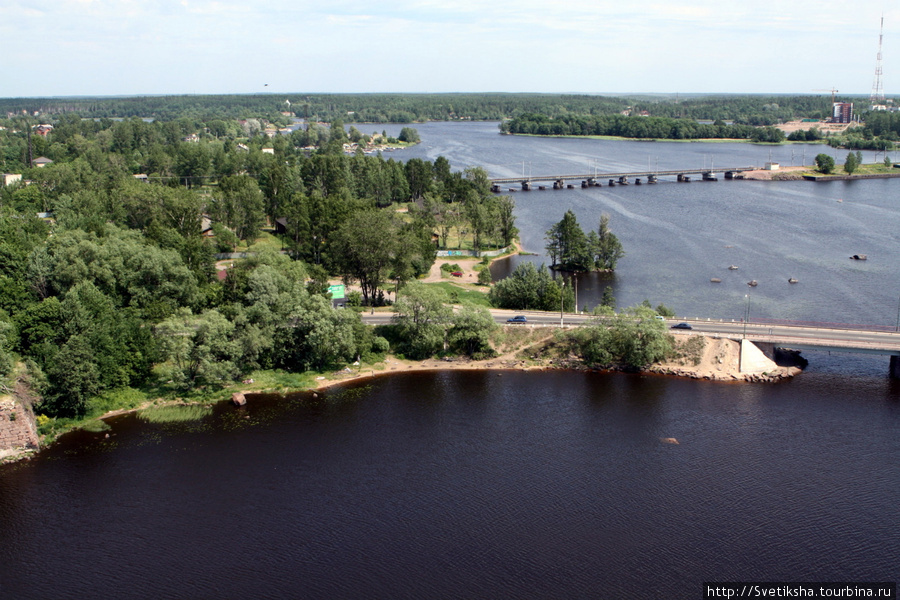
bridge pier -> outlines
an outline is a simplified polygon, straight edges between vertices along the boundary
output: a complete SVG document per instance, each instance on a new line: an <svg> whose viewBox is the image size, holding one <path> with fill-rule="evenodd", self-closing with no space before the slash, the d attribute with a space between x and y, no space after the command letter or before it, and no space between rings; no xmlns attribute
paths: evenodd
<svg viewBox="0 0 900 600"><path fill-rule="evenodd" d="M553 184L553 189L565 189L565 184L563 179L557 179Z"/></svg>
<svg viewBox="0 0 900 600"><path fill-rule="evenodd" d="M626 176L621 176L619 179L618 183L621 185L627 185L629 184L628 177Z"/></svg>
<svg viewBox="0 0 900 600"><path fill-rule="evenodd" d="M521 189L524 191L530 191L531 187L530 181L521 181Z"/></svg>
<svg viewBox="0 0 900 600"><path fill-rule="evenodd" d="M890 358L890 362L889 375L891 379L900 379L900 356L891 355Z"/></svg>
<svg viewBox="0 0 900 600"><path fill-rule="evenodd" d="M495 183L496 184L492 184L491 189L492 192L495 193L499 193L501 190L500 185Z"/></svg>
<svg viewBox="0 0 900 600"><path fill-rule="evenodd" d="M653 184L657 183L657 176L652 174L648 176L648 182L649 184Z"/></svg>
<svg viewBox="0 0 900 600"><path fill-rule="evenodd" d="M685 179L685 174L682 173L677 175L677 181L679 182L683 182Z"/></svg>

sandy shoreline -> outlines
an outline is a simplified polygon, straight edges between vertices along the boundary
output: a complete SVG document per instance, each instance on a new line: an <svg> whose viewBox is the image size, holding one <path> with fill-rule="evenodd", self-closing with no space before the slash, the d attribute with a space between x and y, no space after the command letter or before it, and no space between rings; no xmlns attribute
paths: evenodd
<svg viewBox="0 0 900 600"><path fill-rule="evenodd" d="M743 373L740 369L740 343L730 339L701 336L705 341L704 348L696 364L689 361L674 359L652 365L639 372L701 380L741 382L772 382L793 377L803 371L798 366L774 366L764 373ZM538 362L519 359L514 356L515 352L491 359L481 360L472 360L460 358L413 361L390 357L385 362L385 368L381 370L366 368L359 372L339 372L330 377L324 376L318 380L314 391L377 376L414 372L437 371L504 371L595 370L571 360L546 360ZM694 336L679 335L682 341ZM249 390L243 393L251 394L255 392Z"/></svg>

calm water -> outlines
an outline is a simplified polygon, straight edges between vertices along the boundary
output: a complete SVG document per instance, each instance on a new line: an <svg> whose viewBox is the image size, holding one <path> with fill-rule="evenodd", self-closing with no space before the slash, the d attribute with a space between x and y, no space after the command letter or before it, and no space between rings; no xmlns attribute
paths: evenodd
<svg viewBox="0 0 900 600"><path fill-rule="evenodd" d="M777 386L727 385L614 374L508 373L409 374L379 379L313 400L307 394L286 402L252 397L246 411L224 406L198 426L146 426L130 416L112 419L113 435L78 434L31 463L4 469L0 485L0 598L444 598L697 597L705 580L896 580L900 574L900 531L898 527L900 388L885 379L841 384L815 373ZM677 437L679 446L660 442Z"/></svg>
<svg viewBox="0 0 900 600"><path fill-rule="evenodd" d="M572 209L584 229L596 228L602 213L610 214L612 227L627 252L614 275L586 275L579 280L579 306L596 306L606 286L611 286L621 308L649 299L654 306L662 302L684 317L741 318L746 307L747 281L757 280L759 285L751 290L751 317L877 325L897 325L900 306L900 246L897 242L897 227L900 222L900 180L877 180L824 183L725 181L720 170L718 182L675 183L674 178L655 185L519 192L511 194L517 205L517 223L524 248L539 255L518 257L494 267L495 278L503 277L522 261L550 264L544 249L546 231ZM462 124L432 123L418 126L424 144L393 156L433 159L445 154L456 169L479 164L495 177L517 176L524 173L557 174L652 169L666 170L690 167L761 165L770 160L786 165L810 164L819 151L834 155L840 166L847 152L816 145L766 146L731 144L607 141L568 139L539 139L498 135L495 123ZM865 163L883 159L884 154L865 152ZM849 260L853 254L867 254L866 262ZM795 286L788 283L790 277L800 280ZM719 284L710 283L711 278L723 279Z"/></svg>
<svg viewBox="0 0 900 600"><path fill-rule="evenodd" d="M245 410L223 405L197 425L146 425L130 415L113 419L111 435L75 433L30 462L0 468L0 598L698 598L703 580L900 580L900 383L886 379L887 358L809 352L810 368L792 381L775 385L739 385L601 373L456 373L406 374L369 380L314 397L252 398ZM752 313L779 318L894 324L897 314L896 181L816 185L719 182L515 194L525 246L540 252L543 232L570 207L586 225L605 210L629 253L613 281L620 305L662 301L686 315L739 316L748 278L755 278ZM486 165L493 176L520 174L523 159L536 172L592 170L591 161L607 161L599 168L639 168L659 157L660 170L687 164L765 162L770 149L743 145L620 143L499 137L494 124L432 124L417 126L425 142L398 157L447 155L454 166ZM790 165L790 148L773 148L771 158ZM866 264L847 260L853 253L870 254ZM733 278L725 268L733 262L741 267Z"/></svg>

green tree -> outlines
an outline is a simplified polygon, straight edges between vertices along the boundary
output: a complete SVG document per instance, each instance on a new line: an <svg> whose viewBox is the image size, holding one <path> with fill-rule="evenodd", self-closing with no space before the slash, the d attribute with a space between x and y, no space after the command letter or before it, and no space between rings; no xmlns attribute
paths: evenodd
<svg viewBox="0 0 900 600"><path fill-rule="evenodd" d="M163 357L167 361L164 366L170 379L182 388L191 388L199 385L224 384L229 382L239 374L235 360L239 356L240 348L233 338L234 325L216 310L209 310L195 316L189 309L181 309L174 315L158 324L153 332L159 341Z"/></svg>
<svg viewBox="0 0 900 600"><path fill-rule="evenodd" d="M175 171L182 179L182 181L187 187L192 188L198 184L202 184L202 178L208 173L211 163L211 158L206 144L187 142L183 142L178 145L174 167Z"/></svg>
<svg viewBox="0 0 900 600"><path fill-rule="evenodd" d="M397 229L391 214L377 210L369 210L354 214L335 232L333 244L336 266L348 281L354 279L359 281L365 304L374 305L379 290L388 276L395 253L394 242Z"/></svg>
<svg viewBox="0 0 900 600"><path fill-rule="evenodd" d="M321 369L328 367L337 367L350 361L356 356L366 351L371 346L362 349L356 334L360 321L359 314L353 311L333 309L329 300L320 295L301 297L300 301L295 303L288 315L284 327L279 327L276 336L277 364L284 368L296 370Z"/></svg>
<svg viewBox="0 0 900 600"><path fill-rule="evenodd" d="M581 357L590 366L610 366L619 362L628 368L639 369L664 359L671 354L673 347L673 339L666 329L665 323L656 318L656 312L651 308L637 306L626 310L612 317L598 319L575 334Z"/></svg>
<svg viewBox="0 0 900 600"><path fill-rule="evenodd" d="M592 250L588 244L588 239L579 225L575 216L571 210L567 210L562 220L551 227L546 233L545 238L547 242L546 249L551 258L552 268L558 268L562 270L579 271L589 271L593 265Z"/></svg>
<svg viewBox="0 0 900 600"><path fill-rule="evenodd" d="M616 300L613 294L613 290L611 286L606 286L604 289L600 305L604 307L615 309L616 305Z"/></svg>
<svg viewBox="0 0 900 600"><path fill-rule="evenodd" d="M498 209L497 214L499 221L498 228L498 232L501 238L503 246L510 246L518 237L519 232L515 225L515 214L514 216L515 202L510 196L502 196L497 201Z"/></svg>
<svg viewBox="0 0 900 600"><path fill-rule="evenodd" d="M11 344L10 342L11 334L13 331L13 325L9 322L4 320L0 320L0 390L6 387L4 380L9 376L13 368L13 360L10 351Z"/></svg>
<svg viewBox="0 0 900 600"><path fill-rule="evenodd" d="M618 260L622 258L625 254L624 250L621 243L615 235L609 230L609 215L605 213L601 215L598 231L595 239L592 235L589 240L594 254L594 265L596 269L611 271L615 270Z"/></svg>
<svg viewBox="0 0 900 600"><path fill-rule="evenodd" d="M859 163L856 156L853 152L848 152L843 168L846 173L851 174L858 169Z"/></svg>
<svg viewBox="0 0 900 600"><path fill-rule="evenodd" d="M219 194L214 198L210 207L211 216L216 220L222 222L232 229L241 240L254 240L258 235L264 220L264 197L256 181L248 176L242 175L225 177L219 185Z"/></svg>
<svg viewBox="0 0 900 600"><path fill-rule="evenodd" d="M557 281L551 275L546 266L542 265L538 270L531 262L518 265L512 274L492 286L488 296L492 305L498 308L505 308L523 310L537 310L556 311L560 310L561 298L564 310L569 311L574 310L574 291L571 286L567 286L563 289Z"/></svg>
<svg viewBox="0 0 900 600"><path fill-rule="evenodd" d="M401 142L405 142L411 144L415 144L420 142L420 136L415 128L407 127L403 127L400 133L398 138Z"/></svg>
<svg viewBox="0 0 900 600"><path fill-rule="evenodd" d="M86 411L87 401L101 390L100 371L95 361L93 349L85 336L76 335L68 340L45 370L50 385L39 407L39 412L52 416L71 418L83 415Z"/></svg>
<svg viewBox="0 0 900 600"><path fill-rule="evenodd" d="M394 319L400 342L400 352L409 358L416 360L427 358L443 350L445 342L447 325L453 313L444 303L447 298L441 291L419 283L408 284L395 304L396 315Z"/></svg>
<svg viewBox="0 0 900 600"><path fill-rule="evenodd" d="M824 174L829 174L833 172L835 165L834 158L824 153L821 153L816 156L815 161L818 170Z"/></svg>
<svg viewBox="0 0 900 600"><path fill-rule="evenodd" d="M452 324L447 333L448 346L452 351L475 358L488 358L496 354L490 344L490 334L498 328L490 312L484 308L465 305L452 316Z"/></svg>

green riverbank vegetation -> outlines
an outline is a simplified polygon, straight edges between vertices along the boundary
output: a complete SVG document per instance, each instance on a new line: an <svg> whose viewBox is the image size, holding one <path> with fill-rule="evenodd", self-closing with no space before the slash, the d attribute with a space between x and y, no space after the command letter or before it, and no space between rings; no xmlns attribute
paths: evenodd
<svg viewBox="0 0 900 600"><path fill-rule="evenodd" d="M352 366L377 368L392 344L351 309L334 309L328 283L336 278L356 287L360 306L372 307L390 302L387 297L429 272L438 249L456 243L476 251L510 246L516 240L512 199L492 194L486 173L478 167L452 173L447 159L395 161L379 155L343 152L348 135L341 122L269 138L265 117L201 120L183 115L171 120L93 120L69 112L53 117L52 127L38 128L31 116L0 119L0 172L9 174L0 184L0 385L11 388L15 361L22 363L30 386L42 397L35 407L42 433L52 435L112 411L137 409L160 400L205 403L227 398L234 385L249 390L310 388L318 377ZM458 320L434 352L487 353L487 349L473 325ZM432 347L430 323L399 321L400 334L391 338L400 351L421 356ZM447 301L462 301L476 292L450 290ZM479 325L484 313L467 309L461 315ZM403 128L402 137L410 144L419 139L415 128Z"/></svg>

